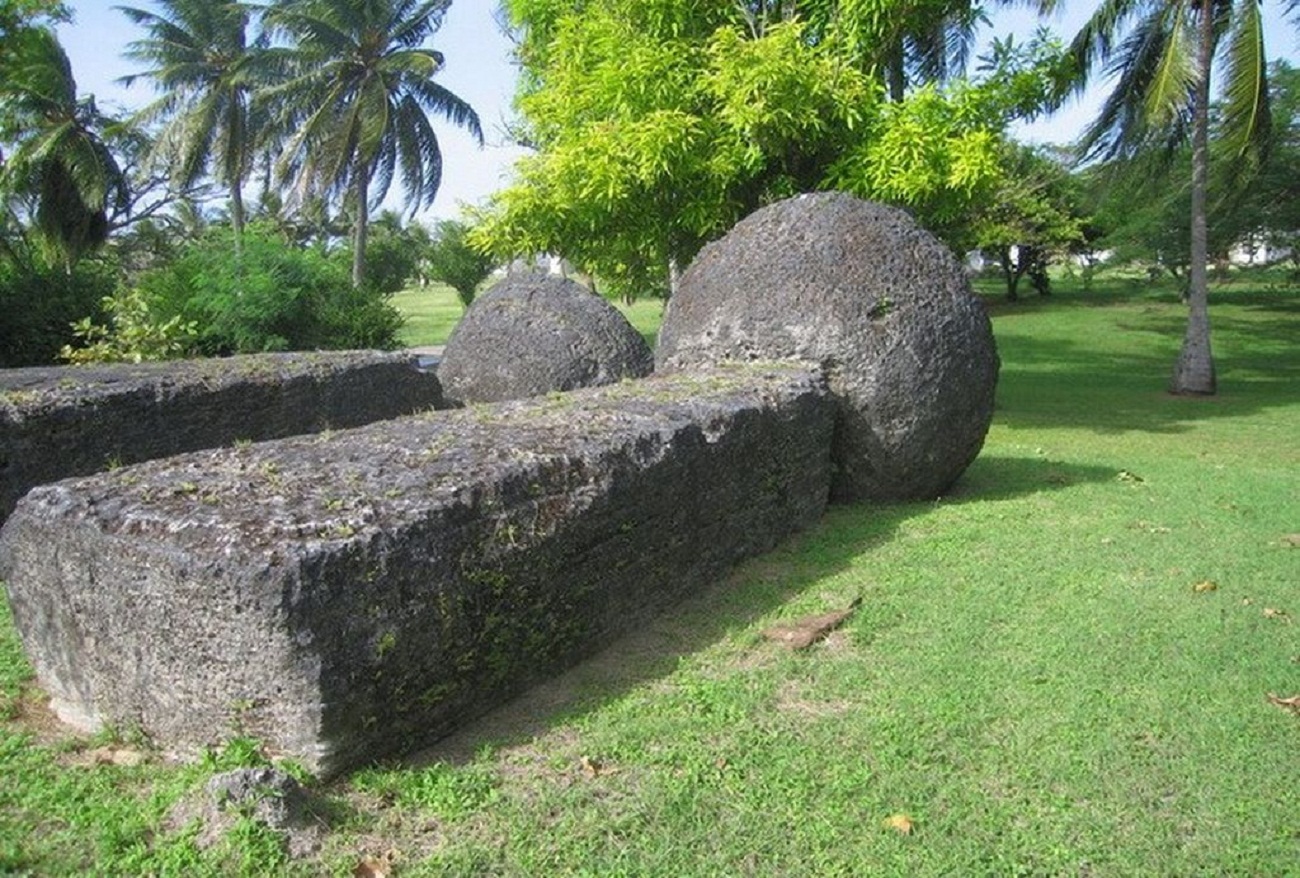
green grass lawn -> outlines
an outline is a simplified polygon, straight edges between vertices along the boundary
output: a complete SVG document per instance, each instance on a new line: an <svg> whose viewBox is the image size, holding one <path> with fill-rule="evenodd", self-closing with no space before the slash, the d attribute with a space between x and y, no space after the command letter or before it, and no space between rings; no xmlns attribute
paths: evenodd
<svg viewBox="0 0 1300 878"><path fill-rule="evenodd" d="M408 347L422 347L444 344L465 310L451 286L436 283L425 287L412 287L395 294L390 302L406 319L399 336L402 344Z"/></svg>
<svg viewBox="0 0 1300 878"><path fill-rule="evenodd" d="M175 797L239 755L234 749L202 765L82 766L89 744L33 731L34 694L19 694L29 674L7 619L0 628L0 869L39 874L350 874L363 856L397 851L397 875L1280 875L1300 873L1300 718L1267 698L1300 694L1300 336L1300 292L1242 284L1211 295L1221 395L1210 399L1174 399L1163 392L1179 343L1185 310L1172 293L1135 284L1109 289L1100 282L1090 294L1071 290L1010 306L989 298L1003 363L995 421L982 455L947 497L921 504L835 507L820 524L596 658L470 727L413 763L370 769L319 789L334 804L334 828L316 859L288 864L252 829L203 854L188 835L160 828L161 816ZM766 626L849 604L863 602L839 632L803 653L791 654L760 636ZM912 823L910 835L885 825L900 814Z"/></svg>

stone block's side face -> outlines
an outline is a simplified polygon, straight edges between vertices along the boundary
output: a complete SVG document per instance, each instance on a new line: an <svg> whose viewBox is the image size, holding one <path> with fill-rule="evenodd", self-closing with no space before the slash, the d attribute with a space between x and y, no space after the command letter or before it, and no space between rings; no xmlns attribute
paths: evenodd
<svg viewBox="0 0 1300 878"><path fill-rule="evenodd" d="M363 424L443 405L437 376L419 371L410 355L369 352L342 352L323 354L270 354L197 361L0 370L0 523L31 486L126 464L247 440L260 440Z"/></svg>
<svg viewBox="0 0 1300 878"><path fill-rule="evenodd" d="M819 374L788 366L748 366L628 383L561 396L404 418L352 430L189 455L32 490L0 534L0 575L6 577L19 630L41 680L70 721L137 726L166 746L185 747L244 730L328 773L417 747L606 642L655 610L710 581L739 559L765 550L821 514L828 494L833 413Z"/></svg>
<svg viewBox="0 0 1300 878"><path fill-rule="evenodd" d="M200 558L149 539L132 539L129 528L110 534L84 521L72 525L77 503L63 488L53 488L6 524L2 533L11 609L24 646L56 713L67 723L88 732L110 726L125 731L142 730L159 740L186 747L274 728L281 748L310 755L319 729L318 669L315 654L297 648L285 634L276 578L286 572L270 563L260 570L219 554Z"/></svg>

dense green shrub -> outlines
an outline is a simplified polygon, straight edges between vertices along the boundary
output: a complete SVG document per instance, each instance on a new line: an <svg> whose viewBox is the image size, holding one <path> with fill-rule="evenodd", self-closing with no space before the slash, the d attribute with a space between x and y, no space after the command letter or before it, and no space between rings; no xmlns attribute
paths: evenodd
<svg viewBox="0 0 1300 878"><path fill-rule="evenodd" d="M415 275L422 250L427 246L427 233L422 237L414 233L419 227L413 226L395 231L387 227L381 226L374 229L366 248L366 285L380 294L389 295L403 290ZM351 250L347 254L350 262Z"/></svg>
<svg viewBox="0 0 1300 878"><path fill-rule="evenodd" d="M465 308L471 304L478 288L498 264L495 259L476 250L469 245L470 226L455 220L443 220L436 226L435 239L425 250L426 267L430 277L453 287Z"/></svg>
<svg viewBox="0 0 1300 878"><path fill-rule="evenodd" d="M160 321L176 317L197 323L199 351L211 355L283 350L395 347L402 318L381 293L369 289L353 290L343 260L314 249L303 249L287 244L276 233L253 226L245 231L242 258L236 259L229 229L217 229L183 250L170 265L141 275L139 286Z"/></svg>
<svg viewBox="0 0 1300 878"><path fill-rule="evenodd" d="M69 274L62 267L52 268L0 258L0 367L11 367L55 364L62 346L75 340L73 323L83 318L102 319L102 301L115 291L117 272L115 266L109 261L97 258L81 260Z"/></svg>

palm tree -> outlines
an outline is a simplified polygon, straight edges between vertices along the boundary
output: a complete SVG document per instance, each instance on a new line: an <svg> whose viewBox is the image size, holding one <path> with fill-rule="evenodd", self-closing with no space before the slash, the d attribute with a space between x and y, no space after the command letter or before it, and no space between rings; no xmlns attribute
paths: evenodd
<svg viewBox="0 0 1300 878"><path fill-rule="evenodd" d="M41 27L27 27L10 35L5 75L0 83L0 141L14 145L0 167L0 193L28 200L36 234L70 272L77 259L106 242L110 229L109 214L126 211L131 199L126 177L105 141L106 132L116 123L99 112L92 97L79 99L68 58L53 32Z"/></svg>
<svg viewBox="0 0 1300 878"><path fill-rule="evenodd" d="M263 39L248 42L249 7L233 0L158 0L159 12L119 6L124 14L149 35L128 45L125 57L150 65L150 69L121 79L128 86L141 77L151 80L162 96L137 114L139 123L163 122L153 150L154 157L167 163L173 184L187 189L209 173L228 188L236 252L241 252L245 213L241 189L252 168L259 127L251 115L251 95L257 81Z"/></svg>
<svg viewBox="0 0 1300 878"><path fill-rule="evenodd" d="M974 44L976 26L985 19L981 8L968 0L945 1L940 3L922 4L909 15L898 16L891 22L887 49L882 60L890 97L895 102L903 100L908 82L943 82L965 71L971 48Z"/></svg>
<svg viewBox="0 0 1300 878"><path fill-rule="evenodd" d="M0 0L0 73L8 61L16 41L26 29L47 24L54 21L68 21L68 12L61 0Z"/></svg>
<svg viewBox="0 0 1300 878"><path fill-rule="evenodd" d="M431 111L470 131L482 145L483 137L478 115L465 101L432 80L444 63L443 55L422 45L440 26L451 0L282 0L269 11L266 19L295 43L278 52L290 74L287 81L265 93L295 134L289 139L280 164L283 174L297 178L300 193L319 188L332 197L349 196L354 213L352 284L363 285L369 208L382 200L399 172L411 212L432 203L441 183L442 161L440 146L427 116Z"/></svg>
<svg viewBox="0 0 1300 878"><path fill-rule="evenodd" d="M1131 157L1161 146L1167 151L1190 135L1192 144L1191 253L1189 272L1189 321L1169 390L1181 394L1214 394L1217 388L1210 338L1207 280L1207 187L1209 163L1209 112L1211 76L1215 59L1221 56L1226 66L1223 75L1223 143L1239 161L1260 151L1267 139L1269 122L1267 74L1259 0L1105 0L1073 40L1070 48L1082 85L1100 62L1117 76L1116 86L1082 140L1085 157Z"/></svg>

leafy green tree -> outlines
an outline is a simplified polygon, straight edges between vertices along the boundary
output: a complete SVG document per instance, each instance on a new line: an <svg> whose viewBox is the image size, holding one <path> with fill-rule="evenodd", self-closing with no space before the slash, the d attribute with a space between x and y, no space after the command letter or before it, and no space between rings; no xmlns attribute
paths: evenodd
<svg viewBox="0 0 1300 878"><path fill-rule="evenodd" d="M384 210L372 221L367 243L366 263L368 267L366 283L372 289L384 295L390 295L404 289L416 274L421 255L428 242L427 232L417 223L403 224L401 216L396 211Z"/></svg>
<svg viewBox="0 0 1300 878"><path fill-rule="evenodd" d="M423 45L439 28L451 0L281 0L270 8L266 20L293 42L275 53L288 72L288 80L265 94L296 134L288 140L281 168L298 179L300 189L317 186L330 196L349 195L354 215L352 283L359 288L364 282L369 210L385 196L395 176L399 175L411 210L432 204L442 178L442 154L428 114L434 112L483 140L479 118L469 104L432 79L444 65L444 55Z"/></svg>
<svg viewBox="0 0 1300 878"><path fill-rule="evenodd" d="M1117 161L1100 168L1104 193L1097 210L1108 231L1103 241L1118 262L1141 262L1180 281L1186 295L1190 280L1191 248L1189 217L1191 202L1191 149L1184 144L1171 155L1141 156L1129 161ZM1220 168L1221 173L1211 173L1207 188L1207 202L1214 206L1207 215L1206 234L1207 264L1226 263L1232 247L1253 234L1258 227L1257 214L1261 199L1254 196L1258 186L1240 187L1236 177Z"/></svg>
<svg viewBox="0 0 1300 878"><path fill-rule="evenodd" d="M263 193L254 206L253 215L256 220L275 227L287 242L300 247L313 247L327 250L333 242L348 236L353 224L345 211L332 211L325 198L315 193L307 193L299 197L287 198L280 192L272 189Z"/></svg>
<svg viewBox="0 0 1300 878"><path fill-rule="evenodd" d="M19 28L9 43L4 80L0 81L0 143L13 145L0 168L0 196L28 218L37 237L69 274L80 257L104 244L110 231L109 212L125 211L131 200L128 182L105 139L115 122L99 112L92 97L79 98L68 58L53 32L42 27Z"/></svg>
<svg viewBox="0 0 1300 878"><path fill-rule="evenodd" d="M1211 158L1207 190L1206 252L1210 264L1225 265L1235 245L1265 243L1280 250L1291 246L1300 224L1300 73L1283 62L1274 62L1269 72L1271 121L1268 143L1247 185L1242 185L1241 158L1221 134L1224 118L1221 105L1211 106ZM1080 172L1086 179L1085 190L1096 195L1095 214L1105 233L1098 245L1112 251L1116 262L1138 261L1168 273L1187 287L1191 251L1189 222L1192 150L1185 142L1169 153L1162 144L1142 155L1095 164Z"/></svg>
<svg viewBox="0 0 1300 878"><path fill-rule="evenodd" d="M266 123L252 116L251 94L259 82L259 62L266 39L249 40L250 10L247 4L233 0L157 0L159 12L121 6L121 10L131 21L145 29L147 36L128 45L125 57L150 66L145 71L122 78L127 85L141 78L149 79L162 95L135 116L138 124L162 123L154 143L154 155L168 167L173 184L187 189L209 174L227 187L236 254L240 253L245 217L242 189L251 171L259 131Z"/></svg>
<svg viewBox="0 0 1300 878"><path fill-rule="evenodd" d="M862 70L878 70L891 101L902 101L909 88L948 81L964 74L977 25L984 20L983 6L966 0L913 0L905 4L881 3L877 0L813 0L803 3L778 4L778 14L785 16L793 12L817 23L816 30L821 37L843 42Z"/></svg>
<svg viewBox="0 0 1300 878"><path fill-rule="evenodd" d="M1017 301L1019 281L1028 274L1039 294L1050 292L1046 269L1051 261L1069 253L1073 246L1083 238L1083 217L1076 190L1067 168L1040 149L1018 144L1008 144L1004 150L1004 173L992 195L975 210L969 231L969 244L995 256L1002 271L1009 301Z"/></svg>
<svg viewBox="0 0 1300 878"><path fill-rule="evenodd" d="M1210 90L1215 57L1223 57L1223 137L1226 147L1242 162L1257 154L1267 136L1269 118L1266 66L1259 0L1105 0L1070 44L1080 82L1087 82L1101 63L1117 76L1116 84L1084 138L1086 154L1111 157L1136 155L1157 145L1170 147L1189 138L1192 144L1190 197L1189 320L1169 390L1174 393L1213 394L1216 390L1208 305L1208 226L1207 196L1210 162Z"/></svg>
<svg viewBox="0 0 1300 878"><path fill-rule="evenodd" d="M1265 161L1253 185L1246 190L1251 197L1252 219L1251 234L1275 248L1289 250L1294 264L1300 268L1300 70L1284 62L1277 62L1270 68L1271 102L1273 117L1270 142Z"/></svg>
<svg viewBox="0 0 1300 878"><path fill-rule="evenodd" d="M443 220L437 223L433 239L428 245L424 254L425 271L429 278L446 283L454 289L463 305L467 307L471 304L479 287L497 265L496 260L469 245L470 226L457 220Z"/></svg>
<svg viewBox="0 0 1300 878"><path fill-rule="evenodd" d="M843 17L821 21L785 16L777 4L686 3L679 0L592 0L579 10L558 0L513 0L508 4L520 36L522 138L538 149L515 167L517 180L478 215L471 243L502 258L546 252L562 255L620 295L667 290L674 274L708 240L760 205L803 191L834 188L906 205L930 226L952 226L997 178L1000 134L1011 116L1031 112L1048 99L1058 57L1044 41L1004 55L979 81L916 88L901 101L887 101L880 78L839 35ZM768 9L759 27L754 19L761 4Z"/></svg>

